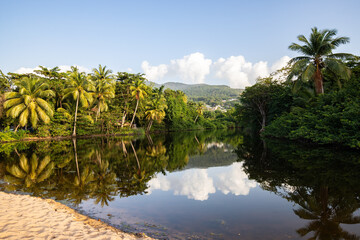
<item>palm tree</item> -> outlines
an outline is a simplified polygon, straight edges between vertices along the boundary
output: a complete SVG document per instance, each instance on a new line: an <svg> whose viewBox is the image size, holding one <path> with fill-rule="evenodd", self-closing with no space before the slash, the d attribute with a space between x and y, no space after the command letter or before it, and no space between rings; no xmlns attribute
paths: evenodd
<svg viewBox="0 0 360 240"><path fill-rule="evenodd" d="M67 84L67 89L65 89L65 92L64 99L70 96L72 96L74 101L76 102L74 118L74 125L73 132L72 136L76 136L76 128L77 116L79 104L80 103L82 107L86 108L90 105L93 99L92 96L91 91L93 91L94 87L91 83L87 78L84 73L80 72L78 72L78 69L73 67L73 71L70 73Z"/></svg>
<svg viewBox="0 0 360 240"><path fill-rule="evenodd" d="M20 125L23 127L27 125L30 120L32 127L36 128L39 119L46 124L50 123L50 119L53 115L53 110L51 106L45 99L46 97L54 96L54 92L48 89L48 86L45 82L38 78L29 78L25 77L15 82L18 87L18 91L10 92L5 93L6 100L4 104L4 108L7 109L6 115L7 117L11 116L13 118L19 118L19 123L15 130L15 133Z"/></svg>
<svg viewBox="0 0 360 240"><path fill-rule="evenodd" d="M147 107L148 107L147 111L145 112L146 118L149 122L148 126L146 131L149 132L154 121L154 120L158 122L159 124L165 117L165 109L167 108L166 101L163 91L164 86L159 87L161 88L156 88L153 90L153 94L151 99L150 102Z"/></svg>
<svg viewBox="0 0 360 240"><path fill-rule="evenodd" d="M102 67L103 66L99 65L99 69L93 69L93 73L92 78L95 82L95 90L93 94L95 98L96 120L100 116L100 112L106 111L108 110L108 106L107 101L110 99L115 97L115 91L113 79L112 74L111 76L112 71L108 69L109 70L106 70L106 66Z"/></svg>
<svg viewBox="0 0 360 240"><path fill-rule="evenodd" d="M55 95L55 108L62 108L62 103L64 92L65 76L67 75L64 73L60 73L60 68L56 66L56 67L49 69L45 67L41 66L39 66L40 70L33 70L38 74L39 74L44 77L48 80L50 85L50 89L54 91Z"/></svg>
<svg viewBox="0 0 360 240"><path fill-rule="evenodd" d="M198 103L196 109L197 115L194 122L195 124L199 116L201 116L203 113L204 108L204 104L202 103Z"/></svg>
<svg viewBox="0 0 360 240"><path fill-rule="evenodd" d="M140 99L141 101L147 95L146 90L146 86L144 83L145 79L139 77L135 80L134 85L130 87L131 94L136 100L136 105L131 123L130 124L130 128L132 127L136 114L138 107Z"/></svg>
<svg viewBox="0 0 360 240"><path fill-rule="evenodd" d="M300 80L305 81L311 80L314 81L315 89L317 94L321 94L324 93L323 84L324 69L336 76L346 80L350 77L350 72L342 60L348 60L357 58L354 55L345 53L333 53L332 51L341 44L345 44L349 42L349 37L334 37L337 33L336 29L328 30L329 29L322 30L318 30L315 26L308 40L304 35L300 35L297 37L299 41L303 43L304 45L293 43L289 46L289 49L303 54L305 55L293 58L288 62L292 65L288 80L292 80L295 77L299 77Z"/></svg>

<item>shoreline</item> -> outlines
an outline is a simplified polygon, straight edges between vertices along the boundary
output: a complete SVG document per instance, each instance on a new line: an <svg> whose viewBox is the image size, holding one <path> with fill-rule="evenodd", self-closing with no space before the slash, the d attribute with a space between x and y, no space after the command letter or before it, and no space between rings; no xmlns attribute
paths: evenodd
<svg viewBox="0 0 360 240"><path fill-rule="evenodd" d="M138 234L126 233L99 220L96 220L79 213L73 209L52 199L43 199L39 197L35 197L28 195L20 195L11 193L7 193L0 191L0 213L1 217L0 224L0 239L33 239L37 238L48 239L112 239L135 240L149 240L153 239L143 234Z"/></svg>

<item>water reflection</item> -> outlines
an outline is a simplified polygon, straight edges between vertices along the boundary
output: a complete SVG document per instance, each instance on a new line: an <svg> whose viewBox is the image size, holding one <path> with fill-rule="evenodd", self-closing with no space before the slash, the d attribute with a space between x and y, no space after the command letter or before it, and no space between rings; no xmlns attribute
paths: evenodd
<svg viewBox="0 0 360 240"><path fill-rule="evenodd" d="M257 187L255 181L248 180L247 176L242 169L242 163L235 162L231 166L216 170L216 173L211 176L210 177L207 169L192 169L184 171L179 174L174 174L169 176L165 176L161 174L149 181L149 187L148 191L149 195L153 190L158 190L167 191L172 190L175 195L180 195L187 196L188 199L191 199L203 201L208 199L210 194L214 194L217 190L222 192L225 195L230 193L237 196L242 195L248 195L251 188Z"/></svg>
<svg viewBox="0 0 360 240"><path fill-rule="evenodd" d="M95 215L106 219L102 213L111 213L113 217L105 220L122 228L120 217L115 216L116 210L124 214L124 208L129 214L153 223L145 226L164 225L162 238L176 239L171 231L185 232L189 235L181 235L180 239L188 237L196 239L236 239L240 235L245 239L276 239L297 238L322 239L359 239L360 177L360 154L355 152L285 143L278 141L266 141L245 137L234 131L219 131L215 132L192 132L147 136L143 139L129 138L112 138L74 139L70 141L53 141L30 143L3 144L0 149L0 190L25 192L37 196L62 200L71 205L89 209L95 206L85 207L89 201L100 209ZM132 231L148 231L138 227L138 219L134 222ZM148 233L154 237L159 230L150 229ZM282 211L280 215L273 213Z"/></svg>
<svg viewBox="0 0 360 240"><path fill-rule="evenodd" d="M248 147L245 144L238 148L238 154L243 160L245 170L251 178L259 182L263 189L271 191L284 198L296 204L296 207L292 210L298 217L308 222L305 226L301 227L296 230L299 236L311 239L360 239L358 235L351 233L344 229L350 225L360 223L360 218L358 210L360 206L360 189L359 182L360 178L359 174L360 168L358 152L340 152L336 150L328 148L312 148L303 146L296 144L284 144L279 141L268 141L267 147L263 147L264 143L259 142Z"/></svg>

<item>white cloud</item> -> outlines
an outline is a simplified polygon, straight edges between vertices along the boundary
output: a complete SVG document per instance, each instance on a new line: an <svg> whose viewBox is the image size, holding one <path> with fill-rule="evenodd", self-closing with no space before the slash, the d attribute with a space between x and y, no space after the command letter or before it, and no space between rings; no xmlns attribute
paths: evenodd
<svg viewBox="0 0 360 240"><path fill-rule="evenodd" d="M213 182L212 178L209 177L206 169L193 169L185 172L182 176L181 181L177 181L174 186L174 195L184 195L191 199L203 201L208 199L209 194L216 192Z"/></svg>
<svg viewBox="0 0 360 240"><path fill-rule="evenodd" d="M22 74L34 73L34 70L38 70L41 68L37 67L33 68L28 68L23 67L19 68L19 69L15 71L15 73Z"/></svg>
<svg viewBox="0 0 360 240"><path fill-rule="evenodd" d="M230 167L228 171L218 174L218 178L215 182L216 184L216 188L225 194L231 193L237 196L240 195L248 195L251 188L253 188L257 186L255 181L249 180L248 177L245 172L244 172L242 167L242 163L233 163Z"/></svg>
<svg viewBox="0 0 360 240"><path fill-rule="evenodd" d="M207 200L210 194L214 194L218 190L224 194L245 195L249 195L250 189L257 186L256 182L248 179L248 178L242 167L242 163L234 163L230 166L216 169L216 173L211 176L209 173L209 169L191 169L180 172L170 174L166 176L159 174L154 178L149 181L149 187L147 191L149 195L155 190L167 191L172 190L175 195L187 196L187 198L202 201Z"/></svg>
<svg viewBox="0 0 360 240"><path fill-rule="evenodd" d="M287 56L285 56L281 58L277 61L271 66L271 72L275 72L275 71L280 69L286 66L290 60L291 58Z"/></svg>
<svg viewBox="0 0 360 240"><path fill-rule="evenodd" d="M141 65L141 66L143 70L146 75L147 79L151 81L157 81L163 78L166 73L168 72L168 68L165 64L161 64L157 66L150 66L149 62L145 61L143 61Z"/></svg>
<svg viewBox="0 0 360 240"><path fill-rule="evenodd" d="M203 83L205 82L205 78L210 72L210 67L212 63L212 60L208 59L206 59L204 55L201 53L198 52L185 56L181 59L171 60L171 68L176 72L180 74L181 79L188 83Z"/></svg>
<svg viewBox="0 0 360 240"><path fill-rule="evenodd" d="M210 68L213 60L207 59L202 53L197 52L187 55L180 59L171 60L169 64L161 64L157 66L151 66L148 61L143 61L141 65L142 69L149 80L154 81L160 82L165 77L171 81L178 80L182 80L182 82L192 84L201 83L205 83L205 78L210 72Z"/></svg>
<svg viewBox="0 0 360 240"><path fill-rule="evenodd" d="M22 67L15 71L15 73L21 74L34 73L34 70L40 70L40 68L38 67L32 68L28 68ZM67 65L60 65L62 66L57 66L59 67L61 72L71 71L71 66ZM91 71L91 70L85 67L76 65L72 65L78 67L79 71L82 72L90 73Z"/></svg>
<svg viewBox="0 0 360 240"><path fill-rule="evenodd" d="M180 174L172 174L169 176L158 175L157 177L150 180L149 183L148 194L151 194L153 190L158 189L164 191L173 190L174 195L178 195L187 196L188 199L201 200L199 201L207 200L210 194L216 191L214 186L213 181L208 175L207 170L203 169L192 169L184 171Z"/></svg>
<svg viewBox="0 0 360 240"><path fill-rule="evenodd" d="M180 81L184 83L194 84L201 83L207 83L209 80L218 79L218 84L225 84L235 88L244 88L253 85L258 77L264 77L269 76L269 74L285 66L290 59L287 55L283 57L270 66L267 61L261 61L254 63L247 61L244 56L231 56L227 58L220 58L216 61L206 58L203 53L196 52L179 59L171 60L169 64L162 64L155 66L151 66L149 62L143 61L141 65L142 69L149 80L155 81L159 83L170 81Z"/></svg>

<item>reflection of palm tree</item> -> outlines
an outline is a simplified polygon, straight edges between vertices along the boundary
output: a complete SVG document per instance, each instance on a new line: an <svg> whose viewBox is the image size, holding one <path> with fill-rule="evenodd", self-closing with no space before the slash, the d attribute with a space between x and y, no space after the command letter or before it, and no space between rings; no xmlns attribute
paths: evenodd
<svg viewBox="0 0 360 240"><path fill-rule="evenodd" d="M77 149L77 145L76 138L73 138L74 157L76 165L76 170L77 174L76 175L71 183L73 190L71 194L73 199L75 199L75 204L79 204L83 199L87 199L89 191L90 193L92 188L91 183L95 180L93 171L91 170L89 165L87 165L83 168L81 172L80 171L78 160Z"/></svg>
<svg viewBox="0 0 360 240"><path fill-rule="evenodd" d="M19 165L15 164L10 166L7 166L6 170L10 175L5 175L5 181L17 185L23 185L28 188L38 183L42 182L51 176L55 165L51 160L49 156L45 156L40 162L36 154L33 154L29 160L25 155L20 155Z"/></svg>
<svg viewBox="0 0 360 240"><path fill-rule="evenodd" d="M349 233L342 229L341 224L356 224L360 223L360 216L353 216L353 213L357 210L358 206L357 204L350 204L342 199L338 200L330 197L328 191L328 187L323 186L318 189L312 190L310 193L306 188L301 188L292 193L289 193L289 199L297 203L301 208L294 210L294 213L302 219L312 220L308 225L297 230L300 236L304 236L313 231L314 232L314 236L308 239L360 239L358 236Z"/></svg>
<svg viewBox="0 0 360 240"><path fill-rule="evenodd" d="M94 188L91 194L91 196L96 198L94 203L98 204L101 201L101 206L108 205L108 201L114 200L115 199L111 196L116 194L116 175L109 167L109 161L102 159L102 153L98 150L93 150L90 158L94 160L96 164L94 171L94 180L93 184Z"/></svg>

